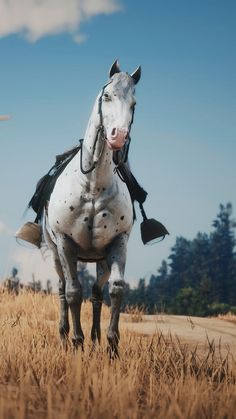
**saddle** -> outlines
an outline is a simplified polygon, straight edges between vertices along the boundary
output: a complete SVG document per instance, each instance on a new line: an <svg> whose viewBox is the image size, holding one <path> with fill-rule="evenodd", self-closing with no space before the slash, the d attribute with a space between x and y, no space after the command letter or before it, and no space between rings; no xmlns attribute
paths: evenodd
<svg viewBox="0 0 236 419"><path fill-rule="evenodd" d="M116 165L116 172L122 180L127 185L133 205L134 220L135 218L134 201L138 201L143 220L140 227L141 229L141 237L144 244L156 242L158 239L162 240L169 233L163 224L154 219L148 219L144 210L143 205L147 196L147 192L141 187L131 171L127 162L122 160L119 156L119 152L113 152L113 160ZM39 246L40 246L41 240L41 229L36 228L40 222L45 205L50 198L56 182L58 178L63 171L82 146L81 144L61 154L56 156L56 161L49 171L37 183L35 192L28 205L28 208L32 208L36 213L35 223L30 223L30 234L34 233L36 229L36 239L30 241ZM26 224L23 228L26 228L27 232L23 232L22 229L15 236L21 238L28 235L28 230L29 226Z"/></svg>

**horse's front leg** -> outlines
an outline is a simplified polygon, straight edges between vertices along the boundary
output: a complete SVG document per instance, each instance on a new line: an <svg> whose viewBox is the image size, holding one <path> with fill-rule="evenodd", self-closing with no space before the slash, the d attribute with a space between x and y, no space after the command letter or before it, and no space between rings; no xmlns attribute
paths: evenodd
<svg viewBox="0 0 236 419"><path fill-rule="evenodd" d="M59 277L59 290L60 310L60 314L59 331L62 344L65 349L67 348L67 343L69 331L68 305L65 295L65 279L60 260L58 253L57 246L53 243L47 230L45 224L43 224L43 231L44 237L48 245L52 252L56 271Z"/></svg>
<svg viewBox="0 0 236 419"><path fill-rule="evenodd" d="M55 267L57 272L59 276L59 288L60 310L60 314L59 331L62 344L65 349L67 348L67 343L69 331L68 307L68 304L65 297L65 280L60 261L58 255L56 259L55 257Z"/></svg>
<svg viewBox="0 0 236 419"><path fill-rule="evenodd" d="M97 280L94 284L92 290L92 296L91 301L92 299L93 313L93 322L91 332L91 338L93 343L95 344L96 340L96 338L100 344L101 331L100 326L101 312L103 296L103 287L109 278L110 272L107 265L107 262L104 260L97 262Z"/></svg>
<svg viewBox="0 0 236 419"><path fill-rule="evenodd" d="M66 301L69 307L70 308L73 326L74 338L72 341L75 347L82 346L83 348L84 336L81 326L80 317L81 306L82 300L82 287L77 276L77 246L67 235L58 234L56 238L57 240L57 249L65 279L66 283L65 290L65 295Z"/></svg>
<svg viewBox="0 0 236 419"><path fill-rule="evenodd" d="M126 259L127 245L128 240L129 236L127 234L123 233L116 238L113 242L109 249L107 258L108 266L111 272L109 283L109 291L111 302L111 318L109 327L107 335L109 346L110 354L118 357L119 330L119 321L120 311L124 289L125 284L124 279L124 275Z"/></svg>

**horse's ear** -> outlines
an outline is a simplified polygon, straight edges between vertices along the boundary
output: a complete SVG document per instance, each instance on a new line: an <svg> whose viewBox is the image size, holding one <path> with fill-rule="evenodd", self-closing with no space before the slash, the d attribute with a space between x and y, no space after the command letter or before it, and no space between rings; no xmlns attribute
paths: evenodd
<svg viewBox="0 0 236 419"><path fill-rule="evenodd" d="M115 74L120 72L119 63L118 65L118 60L116 60L112 65L109 72L109 76L110 78Z"/></svg>
<svg viewBox="0 0 236 419"><path fill-rule="evenodd" d="M132 78L135 84L137 84L140 79L141 75L141 66L139 66L131 75Z"/></svg>

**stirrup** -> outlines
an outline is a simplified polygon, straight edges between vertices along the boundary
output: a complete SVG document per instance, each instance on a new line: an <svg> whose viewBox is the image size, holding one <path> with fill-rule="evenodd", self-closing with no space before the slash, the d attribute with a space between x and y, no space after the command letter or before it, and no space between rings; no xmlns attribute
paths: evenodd
<svg viewBox="0 0 236 419"><path fill-rule="evenodd" d="M151 244L155 243L155 242L163 240L168 233L169 236L169 233L163 224L156 220L152 218L153 219L148 219L145 212L142 204L140 202L140 210L143 217L143 221L141 224L141 237L144 245L148 243Z"/></svg>
<svg viewBox="0 0 236 419"><path fill-rule="evenodd" d="M27 222L15 233L15 237L18 239L28 242L39 248L41 244L42 240L42 230L40 225L36 223L32 222Z"/></svg>

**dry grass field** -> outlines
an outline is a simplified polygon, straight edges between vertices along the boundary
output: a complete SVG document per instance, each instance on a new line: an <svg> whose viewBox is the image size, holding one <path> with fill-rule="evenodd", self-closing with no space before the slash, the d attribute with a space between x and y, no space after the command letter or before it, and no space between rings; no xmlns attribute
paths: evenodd
<svg viewBox="0 0 236 419"><path fill-rule="evenodd" d="M156 329L154 333L144 334L146 318L142 321L142 316L123 315L121 321L120 359L109 360L106 349L106 329L109 319L109 309L104 306L102 324L102 343L93 352L90 342L91 307L89 303L84 303L82 310L82 323L86 338L84 352L78 350L75 354L71 348L66 352L61 348L58 337L58 305L57 296L23 293L17 297L1 292L0 327L1 332L0 353L0 418L44 418L55 419L92 418L97 419L116 418L163 418L167 419L180 418L200 419L205 418L236 418L236 364L230 352L222 352L221 347L209 339L200 351L191 341L190 345L175 336ZM136 319L142 327L142 334L128 326L135 323Z"/></svg>

